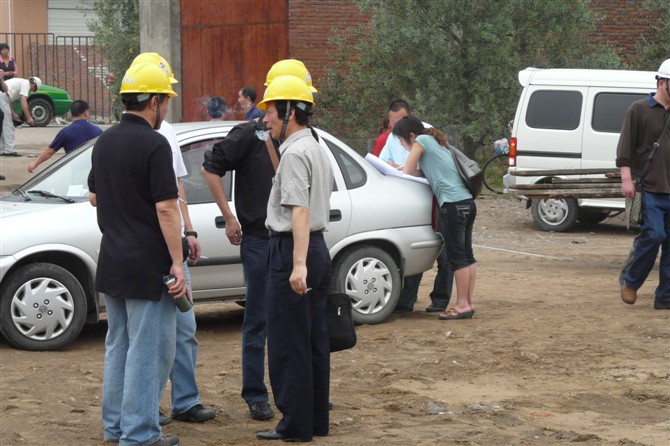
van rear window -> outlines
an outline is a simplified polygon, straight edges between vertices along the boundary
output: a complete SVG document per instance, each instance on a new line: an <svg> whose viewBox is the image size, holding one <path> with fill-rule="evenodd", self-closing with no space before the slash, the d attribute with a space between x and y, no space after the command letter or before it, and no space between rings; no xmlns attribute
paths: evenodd
<svg viewBox="0 0 670 446"><path fill-rule="evenodd" d="M623 121L630 106L633 102L645 98L647 94L605 93L600 93L595 96L592 123L593 130L598 132L619 133L621 130Z"/></svg>
<svg viewBox="0 0 670 446"><path fill-rule="evenodd" d="M550 90L539 90L532 93L530 98L526 115L526 124L532 128L564 130L573 130L578 128L580 122L582 106L582 95L580 91Z"/></svg>

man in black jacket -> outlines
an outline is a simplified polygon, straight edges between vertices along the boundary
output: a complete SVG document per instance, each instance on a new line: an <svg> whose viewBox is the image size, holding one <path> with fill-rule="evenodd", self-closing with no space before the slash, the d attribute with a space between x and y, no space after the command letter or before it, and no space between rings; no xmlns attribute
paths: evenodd
<svg viewBox="0 0 670 446"><path fill-rule="evenodd" d="M214 146L212 152L205 155L202 172L225 220L226 234L231 244L240 246L246 289L246 299L243 329L242 354L243 386L241 395L248 405L251 417L256 420L269 420L275 416L270 407L268 393L264 380L265 347L267 335L265 286L266 282L269 236L265 223L269 196L274 172L269 150L275 150L270 140L266 145L263 123L261 118L235 126L224 140ZM237 219L231 210L221 180L222 175L235 169L235 202Z"/></svg>

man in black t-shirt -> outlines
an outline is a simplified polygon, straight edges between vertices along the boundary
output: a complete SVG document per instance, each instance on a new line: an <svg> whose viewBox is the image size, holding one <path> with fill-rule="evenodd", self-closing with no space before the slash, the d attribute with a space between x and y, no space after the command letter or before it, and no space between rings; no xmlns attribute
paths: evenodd
<svg viewBox="0 0 670 446"><path fill-rule="evenodd" d="M178 437L163 437L159 423L159 402L175 357L176 310L173 296L180 297L186 292L177 187L169 142L156 131L169 108L169 97L176 96L165 73L156 64L141 64L127 69L121 88L123 102L127 110L120 123L102 134L93 148L91 170L88 181L91 203L97 207L97 217L102 236L95 285L96 292L105 293L108 330L106 341L102 409L105 441L123 444L179 445ZM177 279L169 289L163 285L163 276L169 273Z"/></svg>

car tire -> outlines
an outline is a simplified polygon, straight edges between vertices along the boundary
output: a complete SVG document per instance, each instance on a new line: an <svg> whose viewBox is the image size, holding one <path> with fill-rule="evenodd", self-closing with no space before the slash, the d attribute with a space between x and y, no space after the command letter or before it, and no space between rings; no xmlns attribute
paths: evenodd
<svg viewBox="0 0 670 446"><path fill-rule="evenodd" d="M610 211L602 211L593 209L585 208L580 208L578 212L578 219L581 223L588 224L597 224L609 217Z"/></svg>
<svg viewBox="0 0 670 446"><path fill-rule="evenodd" d="M47 351L60 349L71 343L78 335L86 321L87 303L84 291L76 277L62 267L47 263L36 263L23 266L4 280L0 290L0 332L11 346L21 349L36 351Z"/></svg>
<svg viewBox="0 0 670 446"><path fill-rule="evenodd" d="M531 206L531 212L534 222L540 229L550 232L566 232L573 228L577 221L579 214L579 208L575 199L544 199L542 200L533 200Z"/></svg>
<svg viewBox="0 0 670 446"><path fill-rule="evenodd" d="M48 125L52 120L54 115L54 111L50 101L42 97L36 97L38 98L29 99L29 111L35 122L35 127L44 127Z"/></svg>
<svg viewBox="0 0 670 446"><path fill-rule="evenodd" d="M355 324L377 324L383 322L394 310L399 297L402 286L400 272L396 262L387 252L375 246L363 245L354 248L337 259L333 268L333 275L331 283L331 291L346 294L351 297L353 306L353 316Z"/></svg>

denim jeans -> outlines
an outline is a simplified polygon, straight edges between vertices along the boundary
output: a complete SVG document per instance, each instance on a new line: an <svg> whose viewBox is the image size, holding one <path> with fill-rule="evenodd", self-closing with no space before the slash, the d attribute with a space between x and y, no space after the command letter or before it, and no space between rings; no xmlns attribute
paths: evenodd
<svg viewBox="0 0 670 446"><path fill-rule="evenodd" d="M405 277L403 287L401 290L395 309L400 310L413 311L413 308L417 300L419 287L423 276L422 272L421 274Z"/></svg>
<svg viewBox="0 0 670 446"><path fill-rule="evenodd" d="M159 423L159 402L166 385L168 377L175 355L176 308L173 297L165 290L159 301L106 298L106 305L108 328L105 344L106 349L104 367L102 413L105 441L119 441L120 446L143 445L158 441L162 432Z"/></svg>
<svg viewBox="0 0 670 446"><path fill-rule="evenodd" d="M437 259L437 273L435 277L433 289L430 295L432 305L439 308L446 308L449 304L453 286L454 278L454 274L450 264L449 265L446 245L440 253ZM440 234L444 234L446 231L444 219L438 219L438 225L437 229Z"/></svg>
<svg viewBox="0 0 670 446"><path fill-rule="evenodd" d="M176 308L176 351L175 358L170 375L171 387L171 400L172 414L180 414L186 412L195 405L200 404L198 388L196 382L195 372L199 347L199 343L196 337L196 322L193 308L185 313ZM191 290L191 277L186 262L184 262L184 271L187 285Z"/></svg>
<svg viewBox="0 0 670 446"><path fill-rule="evenodd" d="M643 285L654 265L660 248L661 248L659 284L655 292L655 301L664 304L670 303L670 195L643 192L642 210L643 214L643 219L640 229L640 233L634 241L631 251L622 271L626 285L633 290L637 290Z"/></svg>
<svg viewBox="0 0 670 446"><path fill-rule="evenodd" d="M241 395L247 404L251 404L259 402L268 402L268 391L264 381L265 348L267 336L266 291L269 239L244 233L240 251L243 267L244 280L246 287L246 298L243 327L242 342L242 391Z"/></svg>
<svg viewBox="0 0 670 446"><path fill-rule="evenodd" d="M472 233L477 210L474 200L469 199L459 202L449 203L445 203L440 207L439 214L441 234L444 238L447 257L453 271L464 268L476 263L473 253L472 244Z"/></svg>

